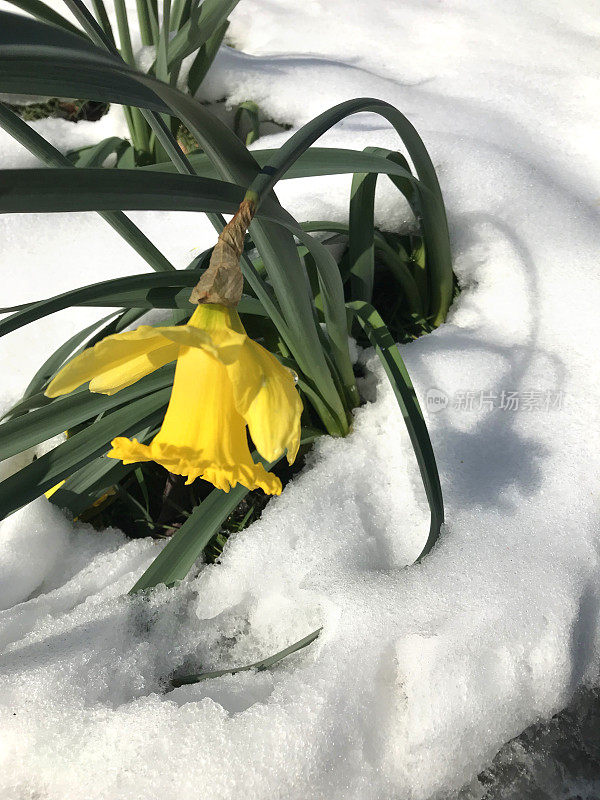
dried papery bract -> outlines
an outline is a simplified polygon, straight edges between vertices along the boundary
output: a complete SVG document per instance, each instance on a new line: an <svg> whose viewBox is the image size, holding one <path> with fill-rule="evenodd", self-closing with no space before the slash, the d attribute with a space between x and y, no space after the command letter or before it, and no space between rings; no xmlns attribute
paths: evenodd
<svg viewBox="0 0 600 800"><path fill-rule="evenodd" d="M198 304L217 304L236 308L239 303L242 295L243 283L243 277L240 265L240 259L243 251L245 234L256 210L256 204L250 199L244 199L235 215L221 232L212 254L208 268L190 295L190 302Z"/></svg>

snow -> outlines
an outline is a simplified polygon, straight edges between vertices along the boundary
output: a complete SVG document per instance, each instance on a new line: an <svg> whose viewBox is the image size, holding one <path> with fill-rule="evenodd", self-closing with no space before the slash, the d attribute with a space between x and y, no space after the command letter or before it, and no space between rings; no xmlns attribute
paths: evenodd
<svg viewBox="0 0 600 800"><path fill-rule="evenodd" d="M398 106L419 129L437 167L448 210L455 266L463 291L443 328L401 350L428 417L443 484L448 521L441 542L420 566L409 566L426 534L426 508L403 422L381 369L370 351L359 355L368 372L360 387L366 400L346 441L320 440L304 470L247 530L231 538L219 566L200 566L181 587L130 600L125 594L159 550L152 540L128 541L117 531L98 532L63 518L43 497L0 525L2 681L0 741L2 797L83 800L285 798L447 798L474 778L507 740L566 705L581 682L596 680L600 643L600 550L598 540L598 213L600 165L591 137L598 120L597 42L600 28L592 1L480 4L472 0L378 2L241 0L227 35L238 50L223 50L202 90L204 100L256 100L266 116L298 126L336 102L360 95L376 96ZM145 265L94 214L2 217L4 304L14 304L96 280L142 271ZM88 309L52 317L2 341L3 406L14 400L54 344L103 312ZM277 187L281 202L300 219L346 218L349 178L288 180ZM205 221L185 214L135 213L133 217L179 267L215 238ZM246 672L164 692L173 669L213 669L252 663L322 626L317 642L264 673ZM350 118L318 142L324 145L397 147L397 140L381 118L367 113ZM115 108L102 123L39 122L36 127L65 150L124 130ZM382 178L377 211L378 224L391 230L407 222L407 213ZM2 135L0 164L34 166L34 159ZM260 139L256 147L278 146L290 133Z"/></svg>

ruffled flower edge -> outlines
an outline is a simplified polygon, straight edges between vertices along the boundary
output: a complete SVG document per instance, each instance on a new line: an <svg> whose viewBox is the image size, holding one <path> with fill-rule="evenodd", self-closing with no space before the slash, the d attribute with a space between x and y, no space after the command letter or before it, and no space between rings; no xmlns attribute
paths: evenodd
<svg viewBox="0 0 600 800"><path fill-rule="evenodd" d="M107 454L109 457L121 460L125 465L145 461L153 461L163 466L170 472L187 477L186 485L190 484L199 477L210 482L219 489L227 493L239 483L250 490L261 489L268 495L281 495L282 487L280 479L272 473L266 471L262 464L248 465L244 464L226 465L218 464L202 459L202 453L194 450L161 443L141 444L135 439L130 440L125 437L118 437L111 442L112 448Z"/></svg>

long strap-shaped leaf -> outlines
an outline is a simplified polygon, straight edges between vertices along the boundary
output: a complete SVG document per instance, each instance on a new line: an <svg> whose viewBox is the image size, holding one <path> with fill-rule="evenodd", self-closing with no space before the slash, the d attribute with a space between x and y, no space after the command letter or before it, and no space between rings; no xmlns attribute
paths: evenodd
<svg viewBox="0 0 600 800"><path fill-rule="evenodd" d="M406 297L410 311L416 319L420 319L423 315L422 303L418 288L413 277L405 263L379 232L375 231L374 238L375 249L379 251L383 259L394 274L399 283ZM330 232L344 235L349 238L350 232L350 226L346 223L333 222L328 220L303 222L300 227L309 232ZM343 275L345 280L348 275Z"/></svg>
<svg viewBox="0 0 600 800"><path fill-rule="evenodd" d="M0 102L0 126L43 162L52 167L74 168L72 162L9 109ZM99 215L136 250L141 257L156 271L174 270L173 266L168 260L127 216L120 211L98 211Z"/></svg>
<svg viewBox="0 0 600 800"><path fill-rule="evenodd" d="M170 587L183 580L206 546L218 532L224 520L229 516L248 493L248 489L239 484L226 493L215 489L208 496L191 514L131 589L131 594L163 584Z"/></svg>
<svg viewBox="0 0 600 800"><path fill-rule="evenodd" d="M48 5L40 0L7 0L10 4L30 14L41 21L57 26L82 37L84 35L74 25Z"/></svg>
<svg viewBox="0 0 600 800"><path fill-rule="evenodd" d="M130 147L130 143L126 140L119 137L108 137L94 145L80 149L69 155L69 159L73 165L82 168L98 168L102 167L105 161L110 155L114 155L119 158L121 154ZM66 166L65 164L53 163L48 161L49 166Z"/></svg>
<svg viewBox="0 0 600 800"><path fill-rule="evenodd" d="M375 203L375 192L379 173L370 171L354 174L352 183L349 216L349 267L352 279L353 298L371 303L375 276L375 241L376 235L374 219ZM389 171L388 175L410 204L413 211L417 217L419 212L417 187L414 181L407 177ZM398 165L410 175L409 165L401 154L380 148L370 147L364 151L377 157L382 157L387 161ZM426 280L420 281L423 288L421 295L422 301L427 299Z"/></svg>
<svg viewBox="0 0 600 800"><path fill-rule="evenodd" d="M176 210L233 213L245 195L244 188L228 182L187 175L147 172L138 170L86 169L85 170L57 168L53 169L14 169L0 170L0 213L52 213L76 211L125 209L130 210ZM260 218L286 225L290 225L289 216L276 204L268 200L257 213Z"/></svg>
<svg viewBox="0 0 600 800"><path fill-rule="evenodd" d="M380 359L392 386L402 413L413 447L425 489L430 511L430 527L427 540L417 560L418 562L432 549L440 535L440 528L444 521L444 510L442 493L436 461L429 435L415 391L397 346L380 316L372 306L362 301L355 301L347 304L364 330Z"/></svg>
<svg viewBox="0 0 600 800"><path fill-rule="evenodd" d="M145 273L104 281L66 292L52 298L29 304L10 316L0 321L0 337L12 332L25 325L74 305L101 304L103 299L122 294L125 298L129 292L145 293L147 306L152 306L152 292L160 291L164 287L193 287L203 272L194 270L181 270L167 273ZM143 298L139 298L141 303Z"/></svg>
<svg viewBox="0 0 600 800"><path fill-rule="evenodd" d="M90 420L102 413L134 401L143 396L171 386L174 378L174 367L163 368L141 379L131 386L111 395L80 391L58 399L42 408L30 412L26 415L15 418L0 425L0 461L27 449L85 421Z"/></svg>
<svg viewBox="0 0 600 800"><path fill-rule="evenodd" d="M191 95L195 96L199 88L212 64L223 41L226 32L230 24L226 20L201 47L196 55L192 64L188 72L187 81L187 86Z"/></svg>
<svg viewBox="0 0 600 800"><path fill-rule="evenodd" d="M406 147L420 179L430 192L420 192L420 219L427 248L427 257L432 276L429 313L435 326L444 320L452 298L453 280L447 220L442 196L434 167L423 142L415 129L406 117L389 103L372 98L357 98L340 104L324 112L301 128L279 149L269 165L256 178L251 187L261 198L267 194L295 160L324 133L340 121L352 114L362 112L377 113L389 121L398 133Z"/></svg>
<svg viewBox="0 0 600 800"><path fill-rule="evenodd" d="M104 33L108 41L116 48L115 40L110 21L103 0L91 0L95 15L98 21L100 27Z"/></svg>
<svg viewBox="0 0 600 800"><path fill-rule="evenodd" d="M181 271L174 273L144 273L123 278L109 280L79 288L48 299L34 302L18 307L12 315L0 321L0 338L30 323L72 306L112 307L124 307L139 310L157 308L179 308L192 313L194 306L189 303L189 291L201 277L203 271L191 270ZM243 295L238 307L240 312L262 316L266 314L260 302L254 298ZM70 352L77 346L79 338L82 343L89 334L99 323L95 323L92 327L78 334L66 343L67 348L72 345ZM55 358L44 367L50 376L65 361L58 362L59 355L55 353ZM0 313L5 313L9 309L0 309ZM123 328L122 320L118 330ZM188 287L180 290L176 287ZM137 320L131 318L131 323Z"/></svg>
<svg viewBox="0 0 600 800"><path fill-rule="evenodd" d="M200 6L193 10L190 17L172 39L169 45L169 51L168 64L169 68L180 65L182 60L197 50L208 41L223 24L229 15L237 5L240 0L205 0Z"/></svg>
<svg viewBox="0 0 600 800"><path fill-rule="evenodd" d="M106 452L110 441L115 436L136 434L138 430L152 424L156 417L160 420L171 393L170 386L132 402L106 415L52 450L37 459L13 475L0 482L0 520L39 496L76 470Z"/></svg>
<svg viewBox="0 0 600 800"><path fill-rule="evenodd" d="M202 681L240 672L252 670L260 671L268 669L286 657L309 645L317 639L323 629L319 628L307 636L275 654L262 660L246 666L193 674L188 676L174 677L171 681L171 687L176 688L186 685L197 683Z"/></svg>
<svg viewBox="0 0 600 800"><path fill-rule="evenodd" d="M281 176L279 180L360 172L382 173L408 179L413 185L425 187L412 174L399 164L372 152L368 149L363 151L341 148L311 147L300 154ZM196 174L203 177L218 177L218 172L204 153L192 153L187 157ZM268 166L278 150L270 149L252 150L253 156L261 167ZM175 168L171 163L163 162L140 167L144 171L174 172ZM384 152L377 148L372 148L377 152Z"/></svg>
<svg viewBox="0 0 600 800"><path fill-rule="evenodd" d="M156 46L159 38L158 21L155 12L155 5L149 0L137 0L136 4L137 8L137 13L142 42L146 46L151 45Z"/></svg>
<svg viewBox="0 0 600 800"><path fill-rule="evenodd" d="M349 235L348 252L349 270L351 275L352 297L371 303L375 277L374 223L374 200L377 174L371 173L357 173L353 176L349 212Z"/></svg>

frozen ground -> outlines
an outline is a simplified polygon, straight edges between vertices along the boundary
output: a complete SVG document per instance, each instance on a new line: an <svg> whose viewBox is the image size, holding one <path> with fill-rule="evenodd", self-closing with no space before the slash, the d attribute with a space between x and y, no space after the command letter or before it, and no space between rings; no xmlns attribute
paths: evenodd
<svg viewBox="0 0 600 800"><path fill-rule="evenodd" d="M400 0L396 2L242 0L230 27L236 50L221 53L204 93L207 99L256 100L268 116L297 126L334 103L363 94L388 100L404 111L421 132L438 170L449 214L456 270L464 291L444 327L402 351L421 398L447 397L445 409L427 412L445 493L448 523L440 544L421 566L407 568L425 532L425 511L407 439L393 398L369 352L361 356L372 372L361 388L370 402L357 412L354 433L345 441L321 441L305 470L248 530L230 540L221 565L202 568L176 591L157 591L149 601L124 596L158 549L151 540L128 542L117 530L99 534L65 519L42 498L1 524L0 544L2 669L0 787L6 800L282 799L422 800L452 793L473 780L506 741L567 705L579 684L596 680L600 649L598 505L599 435L598 217L600 165L594 135L598 125L598 16L595 2ZM98 279L140 271L144 266L99 219L55 216L2 218L3 304L16 303ZM51 345L50 336L67 337L92 311L49 319L2 342L3 403L13 401ZM321 626L325 629L315 644L268 672L227 677L163 694L165 678L181 664L207 669L252 662ZM345 217L349 187L348 178L288 181L277 190L282 203L301 218ZM197 216L166 214L133 215L180 267L214 235ZM350 147L397 146L393 135L375 115L361 115L347 121L321 143ZM55 143L92 141L120 128L115 108L100 124L37 123ZM394 229L405 220L394 193L381 189L378 224ZM33 166L32 158L1 136L0 164ZM259 141L261 147L282 142L286 134Z"/></svg>

